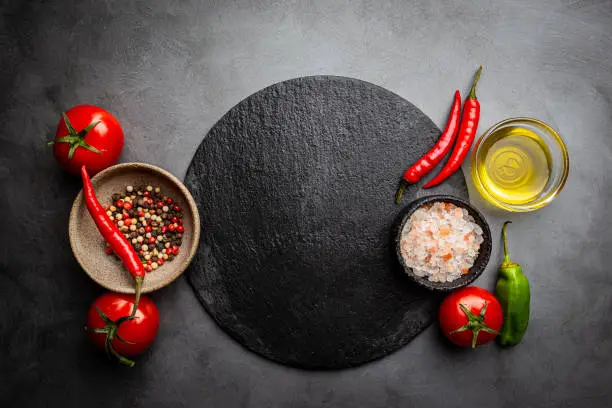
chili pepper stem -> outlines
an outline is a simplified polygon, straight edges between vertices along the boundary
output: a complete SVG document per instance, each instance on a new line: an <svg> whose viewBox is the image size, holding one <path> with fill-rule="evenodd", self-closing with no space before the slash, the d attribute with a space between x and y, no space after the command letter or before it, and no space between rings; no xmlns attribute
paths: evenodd
<svg viewBox="0 0 612 408"><path fill-rule="evenodd" d="M144 280L144 276L136 276L134 277L135 283L135 299L132 311L130 315L130 317L134 317L138 308L142 290L142 285Z"/></svg>
<svg viewBox="0 0 612 408"><path fill-rule="evenodd" d="M396 205L399 205L401 202L403 194L405 190L409 185L409 183L403 179L400 182L398 189L396 193L395 200Z"/></svg>
<svg viewBox="0 0 612 408"><path fill-rule="evenodd" d="M480 77L482 69L482 66L480 66L475 75L474 81L470 90L470 92L468 95L468 99L477 99L476 94L476 87Z"/></svg>

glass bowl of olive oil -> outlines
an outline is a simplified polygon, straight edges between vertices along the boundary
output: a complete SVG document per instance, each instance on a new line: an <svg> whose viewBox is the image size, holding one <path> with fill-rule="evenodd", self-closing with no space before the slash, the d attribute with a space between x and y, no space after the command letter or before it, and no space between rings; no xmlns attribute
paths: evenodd
<svg viewBox="0 0 612 408"><path fill-rule="evenodd" d="M559 134L551 127L545 123L531 118L511 118L495 124L477 142L472 153L471 166L471 173L475 186L485 199L498 207L515 212L524 212L536 210L550 203L561 191L566 181L569 170L569 160L566 146Z"/></svg>

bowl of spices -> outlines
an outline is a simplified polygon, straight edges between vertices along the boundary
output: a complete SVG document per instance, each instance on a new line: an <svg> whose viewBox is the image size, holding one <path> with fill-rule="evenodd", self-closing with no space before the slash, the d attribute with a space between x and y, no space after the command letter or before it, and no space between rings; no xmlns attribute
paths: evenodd
<svg viewBox="0 0 612 408"><path fill-rule="evenodd" d="M432 290L449 291L471 284L484 270L489 260L492 248L491 232L486 220L480 212L468 203L453 196L435 195L418 199L409 204L400 216L398 226L395 232L395 247L398 259L406 274L418 284Z"/></svg>
<svg viewBox="0 0 612 408"><path fill-rule="evenodd" d="M531 118L511 118L495 124L477 141L473 150L471 164L471 172L474 185L485 199L500 208L514 212L526 212L541 208L553 201L560 193L564 186L569 172L569 162L568 151L562 138L552 127L541 121Z"/></svg>
<svg viewBox="0 0 612 408"><path fill-rule="evenodd" d="M188 190L175 176L163 169L153 165L142 163L126 163L113 166L99 173L91 180L98 200L108 216L134 249L146 271L142 293L148 293L172 283L186 269L195 254L199 242L200 222L196 204ZM69 221L69 234L72 250L79 264L92 279L105 288L120 293L134 293L133 278L100 233L86 207L82 190L73 203Z"/></svg>

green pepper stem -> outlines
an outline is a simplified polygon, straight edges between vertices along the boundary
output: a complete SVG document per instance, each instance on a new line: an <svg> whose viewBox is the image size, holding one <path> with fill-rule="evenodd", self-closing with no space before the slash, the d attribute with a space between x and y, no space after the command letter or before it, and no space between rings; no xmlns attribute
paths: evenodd
<svg viewBox="0 0 612 408"><path fill-rule="evenodd" d="M467 99L477 99L476 94L476 86L479 80L481 74L482 68L482 66L480 66L475 75L474 81L471 88L469 95L468 95Z"/></svg>
<svg viewBox="0 0 612 408"><path fill-rule="evenodd" d="M512 223L511 221L507 221L503 224L502 231L502 235L504 250L504 259L503 263L506 264L510 264L511 262L510 258L509 257L508 246L507 241L506 228L508 224Z"/></svg>

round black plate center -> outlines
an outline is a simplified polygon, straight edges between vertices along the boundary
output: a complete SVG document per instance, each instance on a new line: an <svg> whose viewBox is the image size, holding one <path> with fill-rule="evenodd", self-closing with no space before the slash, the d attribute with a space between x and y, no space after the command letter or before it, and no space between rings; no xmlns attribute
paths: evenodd
<svg viewBox="0 0 612 408"><path fill-rule="evenodd" d="M390 234L401 208L393 200L398 181L406 167L427 151L439 136L440 131L426 115L410 103L391 92L367 82L341 77L320 76L294 79L273 85L252 95L235 106L214 126L198 148L187 174L186 183L198 203L202 224L201 242L198 253L190 269L189 278L203 305L220 326L244 346L266 357L283 363L306 368L339 368L357 365L383 356L406 344L434 320L439 296L417 287L404 276L395 257ZM454 195L467 200L467 191L463 175L459 173L432 193ZM413 185L404 196L405 204L426 193Z"/></svg>

